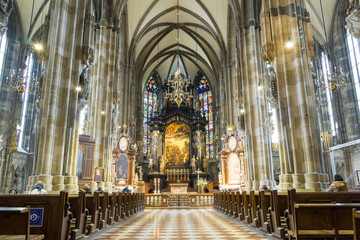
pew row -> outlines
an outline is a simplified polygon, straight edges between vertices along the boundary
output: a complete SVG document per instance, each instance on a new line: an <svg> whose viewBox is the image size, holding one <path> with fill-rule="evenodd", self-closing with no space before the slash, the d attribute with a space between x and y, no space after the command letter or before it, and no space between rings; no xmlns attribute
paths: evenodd
<svg viewBox="0 0 360 240"><path fill-rule="evenodd" d="M360 193L354 192L339 192L335 193L319 192L302 192L296 193L296 189L289 189L287 193L279 193L275 190L265 192L261 191L257 193L253 191L249 193L244 192L218 192L214 193L214 209L234 217L259 229L270 234L274 237L280 239L360 239L360 237L356 237L360 231L359 221L360 216L356 214L360 207Z"/></svg>

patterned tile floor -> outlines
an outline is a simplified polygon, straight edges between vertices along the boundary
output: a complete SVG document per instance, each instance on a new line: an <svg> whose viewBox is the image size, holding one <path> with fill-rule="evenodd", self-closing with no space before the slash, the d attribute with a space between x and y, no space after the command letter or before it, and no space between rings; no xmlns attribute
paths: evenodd
<svg viewBox="0 0 360 240"><path fill-rule="evenodd" d="M148 209L115 225L108 228L95 235L89 237L88 239L99 239L97 240L117 239L174 239L178 240L183 239L199 239L203 240L208 239L274 239L269 236L259 231L248 225L226 216L210 208L206 209Z"/></svg>

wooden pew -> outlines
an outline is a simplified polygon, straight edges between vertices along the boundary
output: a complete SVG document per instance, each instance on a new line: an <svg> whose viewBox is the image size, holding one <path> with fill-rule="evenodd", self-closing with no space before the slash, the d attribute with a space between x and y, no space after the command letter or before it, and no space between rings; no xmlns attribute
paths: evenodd
<svg viewBox="0 0 360 240"><path fill-rule="evenodd" d="M230 215L231 209L231 192L226 192L226 196L225 201L226 201L225 205L226 203L225 213L228 215Z"/></svg>
<svg viewBox="0 0 360 240"><path fill-rule="evenodd" d="M117 222L121 219L120 218L118 207L118 201L119 193L113 192L115 193L110 194L109 197L109 201L111 212L110 210L109 223L107 224L112 224L112 222Z"/></svg>
<svg viewBox="0 0 360 240"><path fill-rule="evenodd" d="M268 210L270 206L270 192L268 191L263 191L263 190L259 192L259 203L257 207L257 213L259 222L259 226L261 230L268 232L271 232L270 227L270 225L268 215Z"/></svg>
<svg viewBox="0 0 360 240"><path fill-rule="evenodd" d="M295 227L288 230L289 239L313 239L318 238L323 239L327 238L336 239L344 238L347 239L351 239L353 235L353 225L351 217L353 208L360 209L360 203L294 203L291 213L293 217L294 222L290 223Z"/></svg>
<svg viewBox="0 0 360 240"><path fill-rule="evenodd" d="M101 212L100 224L99 229L102 229L108 225L109 225L109 220L110 214L111 208L110 210L109 194L108 192L104 192L104 193L99 195L100 206L102 211Z"/></svg>
<svg viewBox="0 0 360 240"><path fill-rule="evenodd" d="M219 210L220 212L224 212L225 210L225 205L224 200L225 192L220 192L219 199Z"/></svg>
<svg viewBox="0 0 360 240"><path fill-rule="evenodd" d="M259 196L257 192L256 194L254 190L250 191L249 199L249 203L248 208L249 208L248 213L249 211L248 219L249 217L248 221L250 224L258 228L259 228L259 218L257 212L257 207L259 203Z"/></svg>
<svg viewBox="0 0 360 240"><path fill-rule="evenodd" d="M118 212L119 213L117 213L120 219L118 220L124 219L125 215L124 206L124 199L123 195L124 195L123 193L119 193L117 198Z"/></svg>
<svg viewBox="0 0 360 240"><path fill-rule="evenodd" d="M34 215L36 211L40 217L42 213L42 218L43 219L39 218L40 221L35 222L40 226L34 227L30 227L30 235L44 235L44 239L49 240L66 240L69 238L70 226L72 219L72 214L69 210L70 205L67 191L63 190L58 194L51 194L35 195L31 194L4 195L0 195L0 207L25 207L29 206Z"/></svg>
<svg viewBox="0 0 360 240"><path fill-rule="evenodd" d="M99 229L100 225L100 218L102 210L101 209L100 205L99 192L96 192L95 190L94 194L86 194L86 207L89 211L89 215L87 223L87 235L89 235L93 232L97 231Z"/></svg>
<svg viewBox="0 0 360 240"><path fill-rule="evenodd" d="M248 212L249 208L248 210L249 199L249 195L246 194L246 191L243 191L241 195L240 210L239 219L242 221L247 221L246 216L248 216Z"/></svg>
<svg viewBox="0 0 360 240"><path fill-rule="evenodd" d="M142 210L146 209L145 208L145 193L142 193Z"/></svg>
<svg viewBox="0 0 360 240"><path fill-rule="evenodd" d="M234 215L233 213L234 217L234 218L238 219L240 214L241 202L241 196L240 192L235 192L235 204Z"/></svg>
<svg viewBox="0 0 360 240"><path fill-rule="evenodd" d="M214 192L214 209L218 211L219 211L219 192Z"/></svg>
<svg viewBox="0 0 360 240"><path fill-rule="evenodd" d="M0 239L8 239L8 238L12 239L13 236L7 236L10 235L25 235L25 239L27 240L44 239L44 235L30 235L30 207L29 206L25 207L0 207L0 222L7 225L0 228ZM16 237L17 240L21 238Z"/></svg>
<svg viewBox="0 0 360 240"><path fill-rule="evenodd" d="M69 197L70 209L73 215L73 220L71 225L71 229L70 236L72 240L82 238L86 233L86 226L89 213L88 209L86 209L86 201L85 192L81 191L79 191L78 195L70 195Z"/></svg>
<svg viewBox="0 0 360 240"><path fill-rule="evenodd" d="M270 234L271 232L275 237L279 237L282 239L286 239L285 232L286 234L286 225L284 213L287 208L287 195L284 193L278 193L277 190L272 190L270 193L270 207L268 211L269 223Z"/></svg>
<svg viewBox="0 0 360 240"><path fill-rule="evenodd" d="M331 203L360 203L360 193L354 192L314 192L310 193L304 192L297 193L295 189L289 189L287 199L287 209L285 213L285 218L287 227L289 234L300 236L302 236L303 234L296 231L297 225L296 219L294 215L295 211L295 205L297 205L303 212L302 208L306 208L300 204L304 203L309 204L320 204ZM351 218L350 210L345 208L344 209L344 214L350 215L347 220L343 219L339 225L338 229L342 231L342 230L347 231L348 226L351 225L349 221ZM340 232L339 235L346 235L346 232ZM305 235L309 233L304 232ZM313 234L316 235L317 231ZM331 211L335 211L333 208ZM306 228L306 226L300 226ZM326 228L325 224L323 227ZM336 235L338 233L333 233ZM340 212L343 214L343 211ZM330 210L327 211L330 212Z"/></svg>
<svg viewBox="0 0 360 240"><path fill-rule="evenodd" d="M124 193L123 198L124 196L124 208L125 216L127 217L131 216L131 206L130 201L131 193Z"/></svg>
<svg viewBox="0 0 360 240"><path fill-rule="evenodd" d="M354 208L352 213L353 225L353 236L354 240L360 240L360 211L356 211Z"/></svg>
<svg viewBox="0 0 360 240"><path fill-rule="evenodd" d="M229 195L230 195L229 199L230 203L229 214L230 216L234 216L235 207L236 203L236 192L230 192Z"/></svg>

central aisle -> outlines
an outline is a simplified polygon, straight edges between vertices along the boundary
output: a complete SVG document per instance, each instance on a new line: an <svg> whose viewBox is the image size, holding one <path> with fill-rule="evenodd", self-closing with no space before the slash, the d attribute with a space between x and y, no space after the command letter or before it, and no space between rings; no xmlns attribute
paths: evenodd
<svg viewBox="0 0 360 240"><path fill-rule="evenodd" d="M273 239L258 231L249 226L243 224L236 220L221 214L210 208L208 209L148 209L131 218L112 226L107 230L103 230L101 234L89 238L92 239L174 239L202 239L200 240L210 239Z"/></svg>

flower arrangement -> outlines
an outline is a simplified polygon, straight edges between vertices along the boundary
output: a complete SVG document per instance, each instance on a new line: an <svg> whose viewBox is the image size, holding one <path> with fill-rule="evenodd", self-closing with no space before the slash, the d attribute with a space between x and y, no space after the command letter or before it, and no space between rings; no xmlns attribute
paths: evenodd
<svg viewBox="0 0 360 240"><path fill-rule="evenodd" d="M199 178L198 183L199 187L200 185L202 189L203 188L208 184L208 181L207 180L203 178Z"/></svg>

